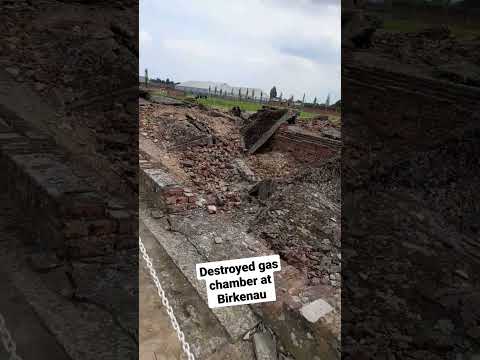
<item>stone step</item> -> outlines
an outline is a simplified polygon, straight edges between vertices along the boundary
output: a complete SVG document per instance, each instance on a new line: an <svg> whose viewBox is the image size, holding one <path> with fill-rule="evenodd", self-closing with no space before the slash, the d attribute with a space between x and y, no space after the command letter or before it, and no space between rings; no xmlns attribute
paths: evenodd
<svg viewBox="0 0 480 360"><path fill-rule="evenodd" d="M157 241L168 255L172 261L189 282L207 305L208 301L205 283L196 279L196 264L216 260L210 259L203 254L199 252L195 245L191 243L183 236L176 233L170 232L165 229L165 224L158 220L151 217L148 210L144 210L140 212L140 217L147 228L155 237ZM240 340L244 335L258 324L259 320L255 315L248 305L210 309L209 310L218 320L229 335L232 341Z"/></svg>
<svg viewBox="0 0 480 360"><path fill-rule="evenodd" d="M192 349L195 356L200 359L221 358L227 358L218 355L229 350L231 346L231 338L225 329L208 307L204 300L177 266L153 233L149 229L141 220L139 233L167 296L183 332ZM250 360L254 358L251 342L240 341L234 345L238 354L231 359L241 359ZM146 272L147 282L153 284L143 259L140 263L140 273ZM141 302L140 307L141 318L155 316L144 309L148 305ZM142 328L140 328L140 338L142 339ZM164 328L157 331L165 331Z"/></svg>

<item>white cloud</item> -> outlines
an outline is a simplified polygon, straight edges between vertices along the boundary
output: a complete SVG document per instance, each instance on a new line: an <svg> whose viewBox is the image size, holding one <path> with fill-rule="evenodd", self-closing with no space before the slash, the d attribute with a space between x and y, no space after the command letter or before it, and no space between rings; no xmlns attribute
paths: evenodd
<svg viewBox="0 0 480 360"><path fill-rule="evenodd" d="M223 81L235 86L247 86L263 88L267 91L274 85L285 94L293 93L296 98L301 98L305 92L307 99L323 99L331 92L332 100L340 98L340 4L335 0L246 0L238 1L208 0L179 0L172 6L163 1L140 0L140 24L142 29L148 28L149 32L140 33L140 72L147 66L151 75L163 78L168 77L176 81L199 80Z"/></svg>

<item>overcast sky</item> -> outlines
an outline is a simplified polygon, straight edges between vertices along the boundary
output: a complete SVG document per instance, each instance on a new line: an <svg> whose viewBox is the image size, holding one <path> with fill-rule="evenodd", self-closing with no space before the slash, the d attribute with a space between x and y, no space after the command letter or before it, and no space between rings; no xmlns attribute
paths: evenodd
<svg viewBox="0 0 480 360"><path fill-rule="evenodd" d="M148 67L150 78L169 78L177 82L193 80L226 82L230 85L260 88L268 92L274 84L284 98L293 95L299 100L306 92L306 100L311 101L316 96L322 103L330 92L332 102L340 99L340 49L341 45L340 10L340 0L240 0L236 1L214 0L177 0L173 2L160 0L140 0L140 76Z"/></svg>

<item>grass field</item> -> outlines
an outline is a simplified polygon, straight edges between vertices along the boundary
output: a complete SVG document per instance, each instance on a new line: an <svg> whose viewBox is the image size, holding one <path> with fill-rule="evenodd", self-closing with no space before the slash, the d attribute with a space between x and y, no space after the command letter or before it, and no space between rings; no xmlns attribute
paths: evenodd
<svg viewBox="0 0 480 360"><path fill-rule="evenodd" d="M214 97L212 97L195 99L195 97L191 95L184 96L175 96L174 98L181 100L192 102L196 102L205 106L214 108L225 109L230 109L235 106L239 106L241 110L246 111L257 111L262 108L266 104L239 100ZM300 111L300 118L305 119L312 118L318 115L317 113L308 112L304 111ZM153 90L152 94L156 95L169 96L164 90L159 89L157 90Z"/></svg>
<svg viewBox="0 0 480 360"><path fill-rule="evenodd" d="M197 102L210 107L225 108L229 109L237 105L241 109L245 111L257 111L262 108L262 104L258 103L254 103L245 101L229 99L225 99L212 97L206 98L201 98L197 100Z"/></svg>
<svg viewBox="0 0 480 360"><path fill-rule="evenodd" d="M246 111L257 111L262 108L264 104L260 103L256 103L245 101L230 99L217 98L213 97L208 97L210 98L205 98L197 99L197 102L210 107L217 108L230 109L235 106L238 106L241 110ZM300 114L300 118L312 118L319 114L314 113L301 111Z"/></svg>

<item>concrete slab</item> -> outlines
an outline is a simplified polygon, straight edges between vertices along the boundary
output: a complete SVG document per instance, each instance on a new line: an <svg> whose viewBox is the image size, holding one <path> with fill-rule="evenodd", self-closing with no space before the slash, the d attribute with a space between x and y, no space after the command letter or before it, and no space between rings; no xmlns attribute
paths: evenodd
<svg viewBox="0 0 480 360"><path fill-rule="evenodd" d="M229 344L230 337L218 320L209 310L205 302L199 295L159 243L156 238L141 220L140 225L140 235L163 287L180 325L195 355L200 359L207 359L214 354L218 353ZM170 320L164 316L164 310L156 292L152 281L145 271L145 263L142 259L140 266L140 352L146 356L146 360L155 359L151 356L154 351L158 358L173 359L179 359L174 355L179 354L178 341L171 327Z"/></svg>
<svg viewBox="0 0 480 360"><path fill-rule="evenodd" d="M253 154L276 132L281 125L297 115L294 113L284 109L277 109L275 110L262 110L253 115L252 121L242 130L243 142L246 148L248 154Z"/></svg>
<svg viewBox="0 0 480 360"><path fill-rule="evenodd" d="M177 184L173 177L171 176L165 171L161 169L156 168L154 169L144 169L142 170L146 173L159 189L162 189L168 186L176 185Z"/></svg>
<svg viewBox="0 0 480 360"><path fill-rule="evenodd" d="M308 304L303 306L300 310L301 314L309 321L313 323L317 322L320 318L328 314L335 309L328 303L322 299L318 299Z"/></svg>
<svg viewBox="0 0 480 360"><path fill-rule="evenodd" d="M258 360L277 360L277 356L276 345L273 338L269 333L265 332L259 332L254 334L253 338L256 358Z"/></svg>
<svg viewBox="0 0 480 360"><path fill-rule="evenodd" d="M167 231L162 223L156 219L151 218L149 212L141 212L140 217L146 226L165 250L176 265L196 290L205 303L208 303L205 282L197 280L195 265L199 263L216 260L207 257L192 243L182 234ZM243 306L239 306L210 309L228 333L233 340L241 339L245 333L256 326L259 321L248 305Z"/></svg>

